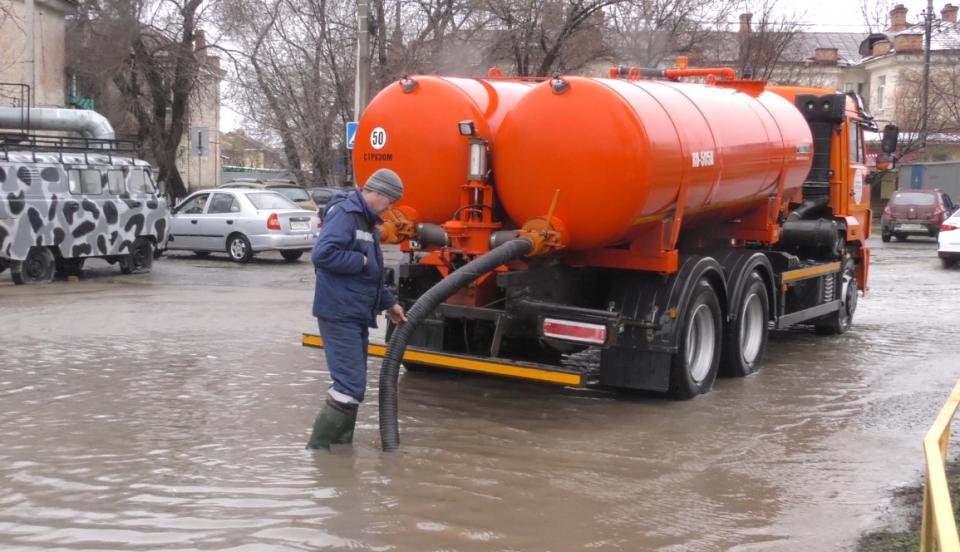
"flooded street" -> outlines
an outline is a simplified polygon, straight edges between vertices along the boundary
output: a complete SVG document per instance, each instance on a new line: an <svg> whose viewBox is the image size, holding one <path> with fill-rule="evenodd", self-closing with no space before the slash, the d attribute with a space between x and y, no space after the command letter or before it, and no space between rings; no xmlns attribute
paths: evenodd
<svg viewBox="0 0 960 552"><path fill-rule="evenodd" d="M571 389L465 374L401 373L400 386L401 451L383 454L379 449L376 385L380 361L371 360L368 401L361 407L355 446L324 455L302 450L329 380L321 351L300 346L300 333L317 331L312 317L313 273L309 262L283 263L278 255L265 255L242 267L216 257L169 256L155 263L152 274L127 276L103 262L92 261L79 284L60 281L45 287L14 287L7 272L0 274L0 549L7 551L88 550L312 550L320 548L371 550L844 550L853 548L861 533L882 524L895 488L920 482L923 437L960 373L960 269L942 270L932 239L885 244L875 239L869 295L860 301L850 334L822 338L805 329L772 334L764 368L747 379L719 379L712 393L684 403L649 395L620 397L603 390Z"/></svg>

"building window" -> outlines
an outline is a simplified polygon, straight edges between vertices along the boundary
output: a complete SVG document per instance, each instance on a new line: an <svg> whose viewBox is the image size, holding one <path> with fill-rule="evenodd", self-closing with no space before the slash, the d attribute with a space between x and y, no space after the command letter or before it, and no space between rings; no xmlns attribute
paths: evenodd
<svg viewBox="0 0 960 552"><path fill-rule="evenodd" d="M884 96L886 80L886 76L879 76L878 79L878 85L875 105L875 109L880 110L884 109Z"/></svg>

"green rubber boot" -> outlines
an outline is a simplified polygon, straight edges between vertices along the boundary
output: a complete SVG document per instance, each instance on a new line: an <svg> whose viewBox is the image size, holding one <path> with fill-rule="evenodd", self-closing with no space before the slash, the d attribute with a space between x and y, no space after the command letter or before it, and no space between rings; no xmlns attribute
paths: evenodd
<svg viewBox="0 0 960 552"><path fill-rule="evenodd" d="M344 404L327 397L321 411L316 417L311 436L305 448L330 450L330 444L352 444L354 429L357 416L359 404Z"/></svg>

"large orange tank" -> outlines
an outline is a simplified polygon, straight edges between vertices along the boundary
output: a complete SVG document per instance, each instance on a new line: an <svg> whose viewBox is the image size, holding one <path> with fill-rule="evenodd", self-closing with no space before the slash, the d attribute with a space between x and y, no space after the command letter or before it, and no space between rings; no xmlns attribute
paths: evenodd
<svg viewBox="0 0 960 552"><path fill-rule="evenodd" d="M685 184L684 227L731 219L764 201L776 191L781 173L786 191L800 187L811 166L812 140L810 130L801 113L782 97L762 90L762 85L746 82L739 91L734 84L710 85L664 81L633 81L568 77L565 90L558 92L551 82L542 83L525 95L506 117L499 132L493 158L498 196L511 219L517 224L545 213L556 190L560 191L554 216L564 222L568 250L582 251L624 243L639 234L642 226L664 217L677 203L681 184Z"/></svg>
<svg viewBox="0 0 960 552"><path fill-rule="evenodd" d="M488 140L494 139L506 113L532 88L533 84L516 81L424 76L412 76L401 80L386 87L369 103L360 121L354 147L354 164L357 182L362 185L375 170L385 167L395 170L404 181L405 194L399 205L413 207L419 216L418 222L443 223L450 219L459 206L461 186L468 181L468 140L459 134L457 122L474 120L477 135Z"/></svg>

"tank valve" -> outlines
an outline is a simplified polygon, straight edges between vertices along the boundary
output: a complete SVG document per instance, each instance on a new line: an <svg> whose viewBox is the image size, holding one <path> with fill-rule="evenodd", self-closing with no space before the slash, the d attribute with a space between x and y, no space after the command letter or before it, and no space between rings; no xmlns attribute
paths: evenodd
<svg viewBox="0 0 960 552"><path fill-rule="evenodd" d="M561 249L565 246L565 239L566 232L562 221L553 216L558 202L560 189L556 189L546 216L528 219L517 233L517 238L524 238L530 241L532 246L529 256L540 256Z"/></svg>
<svg viewBox="0 0 960 552"><path fill-rule="evenodd" d="M556 94L561 94L567 91L570 86L568 82L560 77L559 73L555 73L551 81L550 80L552 91Z"/></svg>
<svg viewBox="0 0 960 552"><path fill-rule="evenodd" d="M528 220L516 234L517 238L524 238L530 241L532 246L529 256L541 256L561 249L565 246L563 226L562 222L554 217L536 217Z"/></svg>
<svg viewBox="0 0 960 552"><path fill-rule="evenodd" d="M413 79L405 76L400 79L400 84L402 89L404 93L410 93L414 91L417 87L417 82Z"/></svg>

